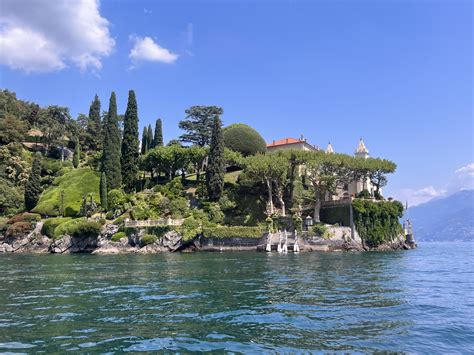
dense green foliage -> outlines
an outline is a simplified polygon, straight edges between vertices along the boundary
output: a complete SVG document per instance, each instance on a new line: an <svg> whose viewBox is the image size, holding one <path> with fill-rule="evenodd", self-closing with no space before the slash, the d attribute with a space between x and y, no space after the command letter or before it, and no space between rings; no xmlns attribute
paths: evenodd
<svg viewBox="0 0 474 355"><path fill-rule="evenodd" d="M266 144L264 140L256 130L247 125L243 124L233 124L223 129L224 135L224 140L226 148L236 151L240 153L244 156L254 155L258 153L266 153Z"/></svg>
<svg viewBox="0 0 474 355"><path fill-rule="evenodd" d="M323 224L319 224L319 223L313 226L311 231L315 234L314 235L324 238L328 238L330 235L330 234L327 227Z"/></svg>
<svg viewBox="0 0 474 355"><path fill-rule="evenodd" d="M376 202L359 199L353 200L354 221L357 231L366 244L370 247L376 247L381 244L392 240L400 234L402 230L399 220L403 215L404 207L399 201L382 201Z"/></svg>
<svg viewBox="0 0 474 355"><path fill-rule="evenodd" d="M258 238L262 237L263 232L263 228L259 227L233 226L220 226L212 228L203 228L203 236L210 238L231 238L235 237L244 238Z"/></svg>
<svg viewBox="0 0 474 355"><path fill-rule="evenodd" d="M156 147L163 146L163 140L162 125L162 121L159 117L156 121L155 125L155 129L153 141L152 148Z"/></svg>
<svg viewBox="0 0 474 355"><path fill-rule="evenodd" d="M57 227L62 224L70 221L73 219L70 217L58 217L54 218L49 218L44 221L43 226L41 232L42 234L47 236L50 238L54 238L55 236L54 232Z"/></svg>
<svg viewBox="0 0 474 355"><path fill-rule="evenodd" d="M214 124L215 118L219 118L223 113L223 109L215 106L192 106L185 111L186 115L185 119L179 122L179 128L187 132L180 136L180 140L183 142L202 147L210 145Z"/></svg>
<svg viewBox="0 0 474 355"><path fill-rule="evenodd" d="M212 133L208 166L206 173L206 184L209 200L216 201L221 197L224 185L224 177L226 170L226 165L224 153L224 142L221 125L220 117L214 117L214 125Z"/></svg>
<svg viewBox="0 0 474 355"><path fill-rule="evenodd" d="M31 210L37 205L41 192L40 176L41 172L41 163L39 158L35 157L34 161L33 159L32 169L27 182L25 186L25 206L27 210Z"/></svg>
<svg viewBox="0 0 474 355"><path fill-rule="evenodd" d="M342 154L326 154L320 151L281 151L267 154L265 142L259 134L249 126L237 124L221 129L222 108L214 106L193 106L185 111L187 117L178 125L184 131L179 140L173 139L164 147L161 118L156 120L154 134L150 124L144 125L140 157L139 150L137 101L131 89L125 115L118 115L115 94L111 94L108 111L101 116L99 99L96 95L90 107L88 116L81 114L73 121L67 108L58 106L43 107L17 99L10 91L2 90L0 96L0 215L19 213L26 207L45 216L90 216L107 210L106 218L122 228L126 218L134 220L184 218L182 227L149 227L146 232L158 238L171 229L178 231L186 241L202 233L208 237L260 237L266 219L271 221L269 228L280 229L292 226L300 212L313 213L315 221L347 224L348 210L320 208L326 197L337 195L352 181L370 180L376 189L372 196L365 190L359 197L382 200L381 189L387 182L387 175L396 169L396 164L382 159L364 159ZM369 201L357 201L354 205L356 224L367 245L373 247L392 237L400 227L396 216L401 213L397 204L364 205ZM81 218L49 218L43 226L44 233L56 238L63 234L96 236L101 226ZM1 229L16 235L28 232L35 222L19 214L16 220ZM315 224L314 231L324 236L321 225ZM73 159L68 155L74 149ZM101 208L97 206L100 197Z"/></svg>
<svg viewBox="0 0 474 355"><path fill-rule="evenodd" d="M158 238L154 235L150 234L146 234L139 239L139 243L141 247L152 244L158 240Z"/></svg>
<svg viewBox="0 0 474 355"><path fill-rule="evenodd" d="M120 142L121 144L120 133L117 118L116 96L113 91L110 98L109 108L104 127L104 144L102 162L102 170L106 175L107 186L108 190L121 187L122 182L121 175L121 168L120 157L121 149Z"/></svg>
<svg viewBox="0 0 474 355"><path fill-rule="evenodd" d="M91 194L95 201L99 201L99 184L100 180L99 173L93 171L88 168L80 168L71 170L65 174L55 179L52 185L42 193L38 203L33 211L42 215L54 216L58 216L60 212L61 191L64 191L64 212L66 216L74 217L78 215L80 211L83 196Z"/></svg>
<svg viewBox="0 0 474 355"><path fill-rule="evenodd" d="M143 155L147 153L148 149L148 130L146 125L143 129L142 133L141 146L141 154Z"/></svg>
<svg viewBox="0 0 474 355"><path fill-rule="evenodd" d="M138 136L138 121L137 104L135 94L133 90L130 89L127 107L124 118L124 128L121 151L121 158L122 180L125 192L131 192L135 191L138 174L139 141Z"/></svg>
<svg viewBox="0 0 474 355"><path fill-rule="evenodd" d="M101 229L101 225L97 222L93 221L89 221L85 220L87 221L80 221L76 223L70 228L69 232L73 237L78 238L97 237L100 233Z"/></svg>
<svg viewBox="0 0 474 355"><path fill-rule="evenodd" d="M74 152L73 159L73 166L76 168L78 168L80 161L80 144L78 140L76 140Z"/></svg>
<svg viewBox="0 0 474 355"><path fill-rule="evenodd" d="M115 234L111 237L111 241L115 242L119 242L121 238L126 238L127 236L125 232L119 232Z"/></svg>
<svg viewBox="0 0 474 355"><path fill-rule="evenodd" d="M104 211L107 211L108 207L107 192L107 187L106 176L104 172L102 172L101 175L100 180L100 184L99 188L100 188L99 192L100 198L100 202L101 206Z"/></svg>
<svg viewBox="0 0 474 355"><path fill-rule="evenodd" d="M101 149L102 145L103 136L102 132L101 113L101 104L98 96L95 95L94 99L90 106L86 129L88 136L88 148L92 150L97 151Z"/></svg>

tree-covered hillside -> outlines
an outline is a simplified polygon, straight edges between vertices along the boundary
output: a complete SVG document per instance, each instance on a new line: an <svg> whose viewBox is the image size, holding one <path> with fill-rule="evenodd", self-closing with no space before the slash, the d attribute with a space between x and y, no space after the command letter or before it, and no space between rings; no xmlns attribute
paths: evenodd
<svg viewBox="0 0 474 355"><path fill-rule="evenodd" d="M322 151L282 151L267 154L264 140L253 128L243 124L223 125L224 109L214 106L193 106L186 110L178 126L185 132L177 139L171 139L164 145L162 129L167 119L157 119L153 130L151 124L144 126L142 137L139 137L139 101L132 89L129 93L126 112L122 115L117 110L117 96L112 92L106 112L101 112L101 99L95 94L88 109L89 115L81 114L75 119L70 116L68 108L56 106L44 107L17 99L14 93L4 90L0 94L0 187L4 193L0 199L0 215L9 216L26 211L37 213L42 216L85 217L105 217L109 223L122 223L124 219L183 218L182 233L188 236L198 233L200 229L221 226L265 226L267 217L294 218L303 211L313 214L315 221L319 223L321 204L327 196L335 195L347 184L354 180L369 179L378 189L387 183L387 175L395 171L396 165L390 161L374 158L364 159L342 154L327 154ZM375 198L384 199L379 193Z"/></svg>

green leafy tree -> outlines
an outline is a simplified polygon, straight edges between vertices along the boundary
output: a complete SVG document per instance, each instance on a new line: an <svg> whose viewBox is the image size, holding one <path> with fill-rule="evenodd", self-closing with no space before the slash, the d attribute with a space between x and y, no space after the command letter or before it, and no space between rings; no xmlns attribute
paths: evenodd
<svg viewBox="0 0 474 355"><path fill-rule="evenodd" d="M376 193L380 195L380 189L386 185L388 180L387 178L387 174L394 173L396 170L396 164L388 160L384 159L371 159L369 165L370 169L369 176L371 182L376 188Z"/></svg>
<svg viewBox="0 0 474 355"><path fill-rule="evenodd" d="M288 162L285 156L273 154L262 154L260 153L246 158L243 163L245 175L255 182L260 182L265 185L267 192L267 208L269 213L273 214L275 210L273 201L274 195L279 203L282 211L282 215L286 216L286 206L283 196L285 188L288 182Z"/></svg>
<svg viewBox="0 0 474 355"><path fill-rule="evenodd" d="M159 117L156 121L155 125L155 129L153 143L152 147L154 148L155 147L163 146L163 140L162 125L162 121Z"/></svg>
<svg viewBox="0 0 474 355"><path fill-rule="evenodd" d="M102 131L101 114L101 104L98 95L95 95L94 99L90 106L88 119L87 124L86 131L88 135L88 148L92 150L98 151L102 148L103 135Z"/></svg>
<svg viewBox="0 0 474 355"><path fill-rule="evenodd" d="M187 151L189 161L193 166L196 173L196 180L198 185L199 185L201 176L201 172L203 169L203 165L205 160L208 155L208 148L200 147L195 145L188 148Z"/></svg>
<svg viewBox="0 0 474 355"><path fill-rule="evenodd" d="M14 142L21 142L24 138L26 131L26 123L13 115L9 113L5 113L0 119L0 144L5 145Z"/></svg>
<svg viewBox="0 0 474 355"><path fill-rule="evenodd" d="M224 147L224 140L222 131L220 118L216 116L214 119L214 125L212 133L209 156L208 166L206 172L206 183L209 199L216 202L220 197L222 193L224 185L224 178L226 170Z"/></svg>
<svg viewBox="0 0 474 355"><path fill-rule="evenodd" d="M80 144L78 138L75 143L75 146L73 158L73 165L76 169L79 165L80 161Z"/></svg>
<svg viewBox="0 0 474 355"><path fill-rule="evenodd" d="M136 183L138 175L139 140L138 135L138 123L137 104L135 94L133 90L130 89L127 107L124 118L124 133L122 141L121 157L122 180L125 192L133 192L136 187Z"/></svg>
<svg viewBox="0 0 474 355"><path fill-rule="evenodd" d="M148 149L148 130L146 125L143 129L142 135L141 146L141 154L143 155L147 153Z"/></svg>
<svg viewBox="0 0 474 355"><path fill-rule="evenodd" d="M106 176L104 172L101 173L100 184L100 203L104 211L107 211L108 207L107 194L107 187Z"/></svg>
<svg viewBox="0 0 474 355"><path fill-rule="evenodd" d="M234 151L241 153L243 156L254 155L258 153L266 153L266 144L264 140L256 130L249 126L244 124L232 124L224 129L224 139L226 148L228 148Z"/></svg>
<svg viewBox="0 0 474 355"><path fill-rule="evenodd" d="M183 142L202 147L206 146L210 144L213 131L213 127L215 118L219 118L223 113L223 109L215 106L193 106L185 111L186 115L185 119L179 122L179 128L187 132L179 137L182 142Z"/></svg>
<svg viewBox="0 0 474 355"><path fill-rule="evenodd" d="M64 147L67 136L77 136L77 132L75 127L75 123L70 116L69 109L65 107L61 107L56 105L52 105L40 111L39 124L40 128L43 133L43 140L45 141L47 149L46 154L52 145L61 147L61 161L64 161Z"/></svg>
<svg viewBox="0 0 474 355"><path fill-rule="evenodd" d="M120 163L121 150L120 133L117 120L117 116L116 97L113 91L110 98L109 108L105 124L102 169L102 171L105 172L108 190L120 188L122 183L121 178L121 161Z"/></svg>
<svg viewBox="0 0 474 355"><path fill-rule="evenodd" d="M37 205L41 192L41 163L40 158L36 156L33 161L32 165L32 169L27 182L25 186L25 196L24 194L25 202L25 206L27 210L31 210Z"/></svg>
<svg viewBox="0 0 474 355"><path fill-rule="evenodd" d="M323 152L313 152L307 160L305 164L305 175L311 186L313 191L314 213L314 218L316 222L320 222L320 212L322 201L324 201L327 195L331 196L337 194L337 189L348 183L352 180L352 171L349 164L350 159L356 159L346 155L340 154L326 154Z"/></svg>

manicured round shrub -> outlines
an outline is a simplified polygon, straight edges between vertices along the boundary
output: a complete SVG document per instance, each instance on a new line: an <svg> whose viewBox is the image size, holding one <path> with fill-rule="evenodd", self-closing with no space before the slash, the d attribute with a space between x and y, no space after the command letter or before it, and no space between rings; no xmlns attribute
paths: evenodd
<svg viewBox="0 0 474 355"><path fill-rule="evenodd" d="M249 126L244 124L233 124L223 129L224 137L225 147L238 152L245 156L254 155L258 153L262 153L266 152L266 144L264 140L258 132Z"/></svg>

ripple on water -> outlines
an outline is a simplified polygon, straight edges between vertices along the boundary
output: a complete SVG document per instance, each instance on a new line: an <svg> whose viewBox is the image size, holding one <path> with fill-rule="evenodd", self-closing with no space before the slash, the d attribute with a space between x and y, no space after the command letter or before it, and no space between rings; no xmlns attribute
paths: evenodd
<svg viewBox="0 0 474 355"><path fill-rule="evenodd" d="M364 353L371 352L464 353L474 350L473 292L474 266L469 248L434 244L413 251L394 253L349 253L343 254L305 253L298 255L271 255L252 253L141 255L93 256L89 255L1 256L0 297L4 301L0 307L0 352L38 352L55 353L69 351L95 353L111 353L127 351L160 351L179 352L220 351L251 353L271 352L297 353L310 351Z"/></svg>

